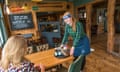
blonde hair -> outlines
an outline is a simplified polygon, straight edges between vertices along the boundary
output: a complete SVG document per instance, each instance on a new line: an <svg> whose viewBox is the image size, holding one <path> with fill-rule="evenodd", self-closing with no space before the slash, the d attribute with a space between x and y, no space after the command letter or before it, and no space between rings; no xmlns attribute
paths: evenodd
<svg viewBox="0 0 120 72"><path fill-rule="evenodd" d="M11 62L14 66L15 65L22 63L21 62L24 58L25 52L26 52L25 48L27 47L27 43L25 39L21 36L19 35L15 35L17 36L13 36L9 38L4 46L3 50L2 51L1 63L0 63L3 69L6 70L7 70L8 67Z"/></svg>
<svg viewBox="0 0 120 72"><path fill-rule="evenodd" d="M76 20L71 13L67 11L68 12L66 12L62 15L65 16L69 14L71 15L72 19L72 27L73 31L77 32L76 31Z"/></svg>

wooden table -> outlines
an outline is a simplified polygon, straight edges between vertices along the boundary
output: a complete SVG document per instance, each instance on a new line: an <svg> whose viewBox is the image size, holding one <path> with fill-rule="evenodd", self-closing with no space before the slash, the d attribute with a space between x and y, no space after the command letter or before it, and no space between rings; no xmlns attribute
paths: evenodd
<svg viewBox="0 0 120 72"><path fill-rule="evenodd" d="M60 59L62 58L56 58L54 55L54 49L50 49L45 51L44 51L31 54L25 56L25 58L26 58L31 61L31 62L36 64L37 65L41 64L40 63L44 65L46 69L51 67L54 66L58 65L59 64L65 63L65 62L73 60L73 57L72 56L65 58Z"/></svg>

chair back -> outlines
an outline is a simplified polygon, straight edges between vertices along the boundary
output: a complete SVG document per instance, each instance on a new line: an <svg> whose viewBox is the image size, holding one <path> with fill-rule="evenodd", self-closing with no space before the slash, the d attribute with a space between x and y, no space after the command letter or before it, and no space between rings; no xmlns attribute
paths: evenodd
<svg viewBox="0 0 120 72"><path fill-rule="evenodd" d="M75 60L75 61L71 63L68 69L68 72L80 72L82 64L83 58L85 56L81 55Z"/></svg>

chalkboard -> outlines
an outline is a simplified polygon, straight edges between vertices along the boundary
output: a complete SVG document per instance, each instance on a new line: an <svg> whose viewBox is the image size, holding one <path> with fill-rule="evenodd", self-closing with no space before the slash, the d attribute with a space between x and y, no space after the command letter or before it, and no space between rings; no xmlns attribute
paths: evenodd
<svg viewBox="0 0 120 72"><path fill-rule="evenodd" d="M23 14L10 14L9 17L10 22L11 30L19 30L31 28L35 28L34 27L32 16L32 13L25 13Z"/></svg>

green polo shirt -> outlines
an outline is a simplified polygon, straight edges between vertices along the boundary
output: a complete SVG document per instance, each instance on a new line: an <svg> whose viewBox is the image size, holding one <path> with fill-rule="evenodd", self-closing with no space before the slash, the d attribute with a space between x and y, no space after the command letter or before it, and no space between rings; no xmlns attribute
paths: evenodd
<svg viewBox="0 0 120 72"><path fill-rule="evenodd" d="M82 23L78 22L76 22L76 32L73 31L71 26L70 26L67 24L66 23L64 38L63 36L62 44L64 44L68 42L68 38L70 35L73 39L73 45L74 47L80 43L78 43L80 39L81 38L85 36L85 34Z"/></svg>

